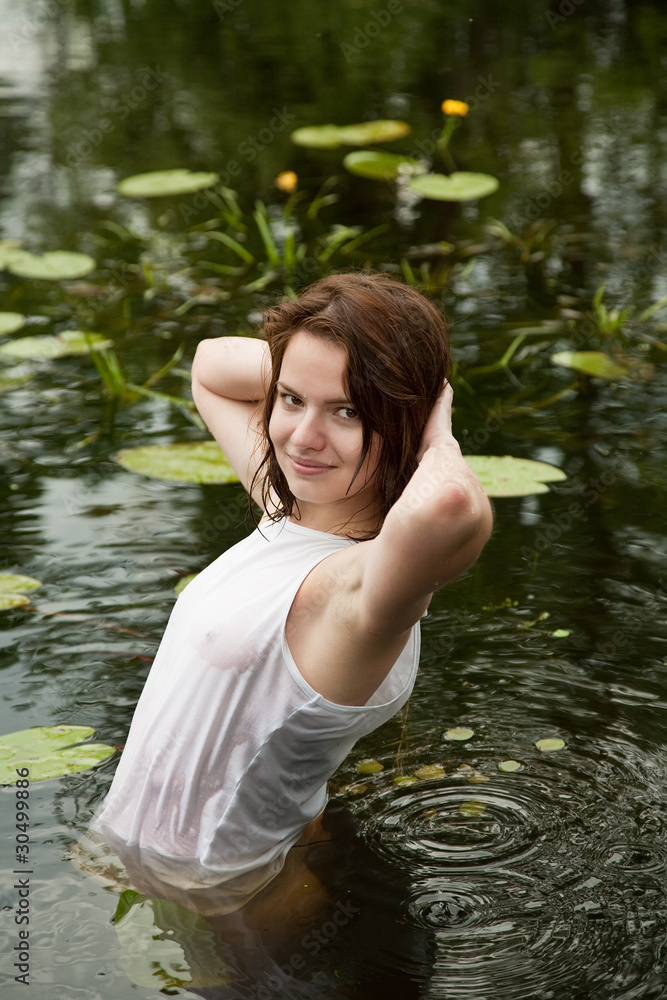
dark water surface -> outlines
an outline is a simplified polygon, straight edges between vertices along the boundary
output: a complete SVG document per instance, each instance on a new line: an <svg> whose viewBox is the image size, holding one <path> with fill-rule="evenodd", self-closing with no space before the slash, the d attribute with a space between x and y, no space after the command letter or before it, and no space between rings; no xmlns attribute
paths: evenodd
<svg viewBox="0 0 667 1000"><path fill-rule="evenodd" d="M222 942L158 913L155 930L143 910L124 939L110 923L118 897L75 870L66 856L108 787L118 756L94 770L31 786L30 998L132 999L189 992L196 969L209 969L201 996L395 998L434 1000L640 1000L667 997L667 767L666 309L642 321L641 312L667 295L667 13L661 3L609 0L393 3L228 1L0 0L0 239L17 238L35 252L64 248L90 253L100 265L83 285L25 281L0 272L0 308L31 317L20 337L84 326L110 335L129 381L142 382L183 346L186 369L199 338L252 328L262 307L282 293L281 280L243 291L264 270L241 276L206 268L198 257L233 266L185 234L216 215L207 199L148 203L120 198L114 185L130 173L177 166L219 172L250 217L256 197L269 205L276 228L285 199L273 185L279 171L295 170L310 199L327 180L338 198L314 221L300 215L305 240L324 238L336 224L383 229L362 248L331 258L334 267L383 266L401 275L401 257L429 282L450 319L459 371L454 428L468 453L517 455L553 463L568 475L543 495L496 500L496 532L475 570L434 599L425 624L421 673L408 710L358 746L331 784L359 824L333 894L338 914L294 938L292 978L267 966L240 982ZM185 412L153 397L113 404L88 357L23 365L30 380L0 395L1 569L42 579L32 607L1 612L1 732L62 723L95 726L96 738L120 747L173 601L175 584L246 534L239 487L171 484L125 472L112 458L120 447L203 438ZM472 109L451 143L459 168L494 173L501 181L497 194L464 206L399 198L393 186L354 178L341 167L343 151L299 150L288 137L296 126L395 117L411 122L413 133L394 147L402 153L429 152L444 98L468 99ZM2 971L13 996L15 984L14 788L3 788ZM586 384L548 358L564 349L622 350L631 360L630 377ZM607 309L635 308L619 336L599 332L592 298L603 283ZM508 371L475 371L498 361L519 332L528 330ZM185 305L201 283L230 295L223 302ZM158 387L187 396L185 379L173 372ZM562 738L565 749L543 754L533 745L542 738ZM475 731L463 744L444 738L457 725ZM314 276L304 264L290 279L296 288ZM378 760L383 771L359 774L362 758ZM497 770L509 758L523 765L515 774Z"/></svg>

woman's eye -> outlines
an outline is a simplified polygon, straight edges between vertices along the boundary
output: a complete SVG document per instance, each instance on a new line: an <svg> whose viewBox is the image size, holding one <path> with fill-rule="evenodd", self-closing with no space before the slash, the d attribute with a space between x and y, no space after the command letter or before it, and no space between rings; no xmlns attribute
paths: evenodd
<svg viewBox="0 0 667 1000"><path fill-rule="evenodd" d="M300 405L301 401L300 399L292 394L287 393L283 393L282 398L286 405L291 406L295 406Z"/></svg>
<svg viewBox="0 0 667 1000"><path fill-rule="evenodd" d="M358 415L357 411L352 408L348 407L342 407L339 411L343 416L347 420L357 419Z"/></svg>

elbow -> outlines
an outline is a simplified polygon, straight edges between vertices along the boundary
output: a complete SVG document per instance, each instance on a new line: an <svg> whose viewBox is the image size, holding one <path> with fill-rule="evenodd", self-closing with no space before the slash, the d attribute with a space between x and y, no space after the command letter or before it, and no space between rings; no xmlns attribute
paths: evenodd
<svg viewBox="0 0 667 1000"><path fill-rule="evenodd" d="M439 499L437 516L440 523L450 531L454 530L460 541L461 546L474 554L474 560L478 557L491 536L493 525L493 510L488 496L478 483L465 484L459 483L450 483Z"/></svg>

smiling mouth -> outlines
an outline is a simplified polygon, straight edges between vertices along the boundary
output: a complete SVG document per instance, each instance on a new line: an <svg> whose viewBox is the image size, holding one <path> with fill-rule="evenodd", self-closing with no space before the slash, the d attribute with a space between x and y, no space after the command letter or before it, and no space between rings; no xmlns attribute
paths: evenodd
<svg viewBox="0 0 667 1000"><path fill-rule="evenodd" d="M295 456L288 455L289 460L294 470L298 473L309 475L320 473L330 470L334 466L306 459L302 459Z"/></svg>

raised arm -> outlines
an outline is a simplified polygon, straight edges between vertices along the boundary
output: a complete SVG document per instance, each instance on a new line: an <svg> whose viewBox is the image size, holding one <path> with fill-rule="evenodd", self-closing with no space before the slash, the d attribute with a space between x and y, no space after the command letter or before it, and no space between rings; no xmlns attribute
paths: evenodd
<svg viewBox="0 0 667 1000"><path fill-rule="evenodd" d="M435 590L459 576L475 562L491 534L493 517L490 502L479 481L463 457L451 430L452 389L446 384L429 418L421 442L418 467L401 496L389 512L377 538L365 544L360 569L359 611L365 627L377 634L397 634L409 628L419 619Z"/></svg>
<svg viewBox="0 0 667 1000"><path fill-rule="evenodd" d="M245 337L223 337L202 341L197 348L192 368L192 392L197 409L246 489L248 489L262 454L261 412L268 378L270 361L267 343L263 341Z"/></svg>

